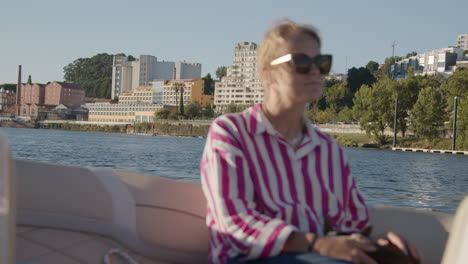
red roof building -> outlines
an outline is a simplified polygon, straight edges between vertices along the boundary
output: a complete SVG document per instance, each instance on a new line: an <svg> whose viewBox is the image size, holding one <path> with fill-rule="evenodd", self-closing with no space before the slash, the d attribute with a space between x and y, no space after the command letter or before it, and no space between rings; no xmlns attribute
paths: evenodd
<svg viewBox="0 0 468 264"><path fill-rule="evenodd" d="M45 105L58 105L62 104L72 106L79 106L85 102L85 90L76 84L67 83L54 81L46 85L45 92Z"/></svg>

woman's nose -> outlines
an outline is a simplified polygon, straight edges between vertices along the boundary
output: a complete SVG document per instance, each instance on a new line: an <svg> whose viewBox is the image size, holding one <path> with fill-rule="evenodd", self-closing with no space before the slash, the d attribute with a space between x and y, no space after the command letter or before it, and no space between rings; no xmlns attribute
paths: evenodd
<svg viewBox="0 0 468 264"><path fill-rule="evenodd" d="M309 73L309 74L314 75L320 75L320 70L316 64L315 66L314 62L311 66Z"/></svg>

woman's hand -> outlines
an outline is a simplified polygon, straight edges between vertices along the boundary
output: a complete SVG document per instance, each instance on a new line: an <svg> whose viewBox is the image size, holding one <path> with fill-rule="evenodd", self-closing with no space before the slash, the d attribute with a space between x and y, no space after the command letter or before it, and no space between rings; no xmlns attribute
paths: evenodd
<svg viewBox="0 0 468 264"><path fill-rule="evenodd" d="M381 246L386 246L390 243L394 244L397 248L399 248L402 252L408 256L420 261L420 255L416 247L410 242L404 239L400 236L397 234L393 232L388 232L384 234L371 239L378 245Z"/></svg>
<svg viewBox="0 0 468 264"><path fill-rule="evenodd" d="M371 240L361 235L357 234L346 236L335 236L323 237L317 238L314 247L312 251L322 255L335 258L353 262L353 263L366 264L378 264L372 258L367 255L367 252L373 252L377 250L377 249Z"/></svg>

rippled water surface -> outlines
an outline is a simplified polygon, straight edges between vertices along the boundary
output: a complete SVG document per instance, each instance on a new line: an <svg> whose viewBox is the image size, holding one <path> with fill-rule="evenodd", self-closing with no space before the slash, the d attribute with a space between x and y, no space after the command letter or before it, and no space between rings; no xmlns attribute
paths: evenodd
<svg viewBox="0 0 468 264"><path fill-rule="evenodd" d="M50 130L0 128L0 132L7 134L15 158L66 164L114 168L186 180L199 181L199 163L205 142L204 138L163 137L159 136L155 137L120 134ZM388 151L346 148L353 172L366 199L369 204L383 204L404 207L415 207L453 213L464 195L468 195L468 156L457 156L442 154L398 152Z"/></svg>

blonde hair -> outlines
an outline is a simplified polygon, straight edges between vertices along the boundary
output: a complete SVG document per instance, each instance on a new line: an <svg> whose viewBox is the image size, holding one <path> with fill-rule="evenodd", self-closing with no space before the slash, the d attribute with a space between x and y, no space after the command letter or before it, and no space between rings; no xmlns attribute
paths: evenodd
<svg viewBox="0 0 468 264"><path fill-rule="evenodd" d="M309 36L316 40L321 47L321 40L318 33L318 30L314 27L310 25L302 25L298 24L287 18L282 18L276 22L274 26L265 34L263 39L259 47L258 58L258 67L260 74L264 67L269 65L271 61L277 58L281 54L278 54L281 49L287 46L288 41L287 38L290 35L296 33L301 33Z"/></svg>

